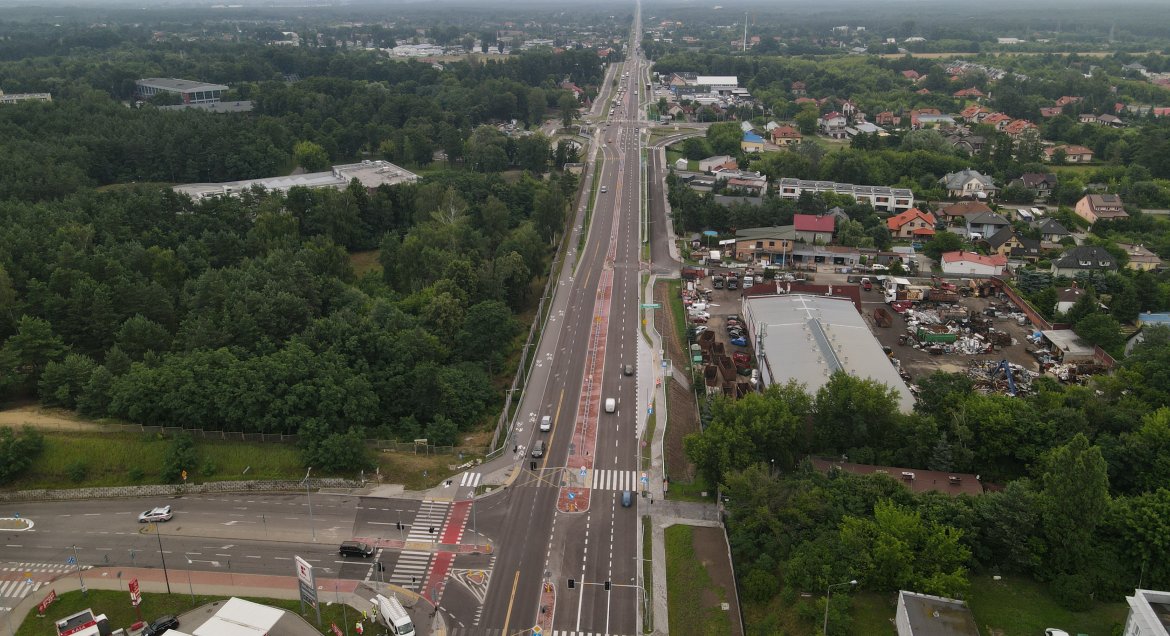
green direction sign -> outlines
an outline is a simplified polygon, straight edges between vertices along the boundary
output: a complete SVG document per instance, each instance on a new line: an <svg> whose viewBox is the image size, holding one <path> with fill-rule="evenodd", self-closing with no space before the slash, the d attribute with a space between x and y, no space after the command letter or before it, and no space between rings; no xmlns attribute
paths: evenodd
<svg viewBox="0 0 1170 636"><path fill-rule="evenodd" d="M657 309L661 307L661 305L657 303L643 303L640 308L647 309Z"/></svg>

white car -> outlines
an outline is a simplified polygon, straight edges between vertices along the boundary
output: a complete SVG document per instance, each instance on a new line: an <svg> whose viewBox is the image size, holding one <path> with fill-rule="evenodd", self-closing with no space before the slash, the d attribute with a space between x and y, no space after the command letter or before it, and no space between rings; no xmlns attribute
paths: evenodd
<svg viewBox="0 0 1170 636"><path fill-rule="evenodd" d="M551 416L546 415L542 417L539 428L540 432L547 432L551 430L552 424L552 420Z"/></svg>
<svg viewBox="0 0 1170 636"><path fill-rule="evenodd" d="M1069 633L1063 630L1055 628L1047 628L1045 631L1045 636L1070 636Z"/></svg>
<svg viewBox="0 0 1170 636"><path fill-rule="evenodd" d="M142 512L138 517L139 523L169 521L173 516L171 506L166 506L158 507Z"/></svg>

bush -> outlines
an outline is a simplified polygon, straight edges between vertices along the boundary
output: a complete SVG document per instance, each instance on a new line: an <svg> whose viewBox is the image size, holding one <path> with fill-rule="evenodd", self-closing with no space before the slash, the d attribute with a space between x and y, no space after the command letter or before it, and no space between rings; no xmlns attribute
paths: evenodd
<svg viewBox="0 0 1170 636"><path fill-rule="evenodd" d="M139 467L136 466L129 469L127 473L128 477L133 481L138 482L143 480L145 476L144 471Z"/></svg>
<svg viewBox="0 0 1170 636"><path fill-rule="evenodd" d="M72 463L66 468L66 473L70 480L76 483L80 483L84 481L88 473L88 467L86 463L80 460Z"/></svg>
<svg viewBox="0 0 1170 636"><path fill-rule="evenodd" d="M181 481L183 472L194 468L198 463L198 455L193 438L187 433L180 433L173 438L164 457L161 477L165 483L175 483Z"/></svg>
<svg viewBox="0 0 1170 636"><path fill-rule="evenodd" d="M765 603L776 594L779 586L777 578L772 574L760 568L753 568L746 576L743 583L743 590L745 598L752 602Z"/></svg>
<svg viewBox="0 0 1170 636"><path fill-rule="evenodd" d="M215 463L209 460L204 463L201 469L202 476L211 476L217 473L218 467Z"/></svg>
<svg viewBox="0 0 1170 636"><path fill-rule="evenodd" d="M1092 582L1089 577L1081 574L1059 575L1052 583L1052 592L1055 599L1061 606L1072 611L1085 611L1091 608L1093 604L1092 593Z"/></svg>
<svg viewBox="0 0 1170 636"><path fill-rule="evenodd" d="M30 466L32 462L41 452L44 446L43 435L34 428L25 426L19 435L11 428L0 427L0 484L16 478L21 472Z"/></svg>

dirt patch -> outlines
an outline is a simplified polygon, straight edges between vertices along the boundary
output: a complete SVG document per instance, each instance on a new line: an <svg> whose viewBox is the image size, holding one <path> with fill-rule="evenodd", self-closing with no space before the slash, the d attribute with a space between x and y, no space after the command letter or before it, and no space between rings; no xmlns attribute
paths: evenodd
<svg viewBox="0 0 1170 636"><path fill-rule="evenodd" d="M111 426L79 419L72 412L49 409L43 409L33 406L24 406L0 411L0 426L20 428L27 425L35 428L49 430L98 431L110 430Z"/></svg>
<svg viewBox="0 0 1170 636"><path fill-rule="evenodd" d="M731 624L731 635L743 635L732 567L729 558L728 546L724 539L724 534L720 528L712 527L693 527L693 545L695 557L707 572L712 586L703 592L702 598L704 606L721 609L720 603L725 602L729 604L728 616Z"/></svg>
<svg viewBox="0 0 1170 636"><path fill-rule="evenodd" d="M696 470L685 454L683 440L685 436L699 431L699 415L694 395L672 378L667 385L668 415L668 422L664 438L664 447L665 473L673 480L691 482L695 479Z"/></svg>

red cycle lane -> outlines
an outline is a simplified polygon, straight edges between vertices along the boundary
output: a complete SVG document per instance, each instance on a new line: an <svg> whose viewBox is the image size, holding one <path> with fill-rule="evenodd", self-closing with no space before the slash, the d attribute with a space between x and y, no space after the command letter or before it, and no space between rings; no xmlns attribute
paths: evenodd
<svg viewBox="0 0 1170 636"><path fill-rule="evenodd" d="M446 577L456 555L453 551L443 551L436 554L423 588L423 594L433 603L437 605L445 587ZM467 522L472 502L464 500L453 504L444 526L440 533L439 542L448 545L458 544L461 538Z"/></svg>

